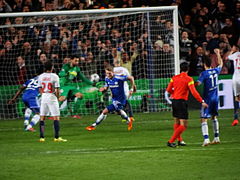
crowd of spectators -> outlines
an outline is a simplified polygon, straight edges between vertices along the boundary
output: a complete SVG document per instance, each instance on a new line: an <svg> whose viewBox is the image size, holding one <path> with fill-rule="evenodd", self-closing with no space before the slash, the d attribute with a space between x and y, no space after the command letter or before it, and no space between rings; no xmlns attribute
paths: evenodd
<svg viewBox="0 0 240 180"><path fill-rule="evenodd" d="M77 54L80 58L80 66L87 77L96 72L104 79L104 66L112 63L120 51L123 63L128 63L131 71L135 78L147 78L151 74L151 78L165 77L164 74L172 75L173 70L167 68L169 62L174 58L173 49L173 30L172 19L161 13L156 13L151 19L151 35L144 25L145 16L141 14L122 16L114 16L110 18L76 22L52 23L46 24L50 21L43 16L28 18L21 17L9 18L1 18L0 25L8 26L5 28L0 28L0 85L21 84L25 79L42 71L43 63L48 59L54 60L56 71L57 73L64 63L68 63L69 57L73 54ZM174 5L178 6L179 12L179 22L180 62L186 61L190 63L190 70L189 75L198 75L203 69L203 62L204 58L212 58L212 67L216 67L216 57L213 52L214 48L220 48L224 63L222 74L232 74L232 64L225 58L232 45L239 45L240 19L240 0L193 0L190 2L186 0L117 0L7 0L0 0L0 13L66 10L99 9L114 8L123 8L153 6L169 6ZM52 22L57 22L67 17L60 16L52 18ZM154 62L148 62L153 56ZM160 34L153 33L157 29ZM30 26L20 26L24 23Z"/></svg>

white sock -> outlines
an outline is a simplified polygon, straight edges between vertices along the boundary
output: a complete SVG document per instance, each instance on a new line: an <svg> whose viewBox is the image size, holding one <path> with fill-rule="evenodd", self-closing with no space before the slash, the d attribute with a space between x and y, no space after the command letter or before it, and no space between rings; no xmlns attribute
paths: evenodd
<svg viewBox="0 0 240 180"><path fill-rule="evenodd" d="M95 123L92 124L93 127L94 125L94 127L101 123L102 121L106 119L107 115L104 115L102 112L97 119Z"/></svg>
<svg viewBox="0 0 240 180"><path fill-rule="evenodd" d="M32 119L30 123L27 127L26 129L32 128L32 127L38 123L40 119L40 115L39 114L35 114Z"/></svg>
<svg viewBox="0 0 240 180"><path fill-rule="evenodd" d="M26 108L25 110L24 119L28 121L29 121L30 117L32 113L32 110L30 108Z"/></svg>
<svg viewBox="0 0 240 180"><path fill-rule="evenodd" d="M60 109L60 110L64 110L67 106L68 102L67 104L67 100L66 100L61 104Z"/></svg>
<svg viewBox="0 0 240 180"><path fill-rule="evenodd" d="M219 135L219 123L217 118L215 119L213 119L212 123L213 121L213 127L214 137L218 137Z"/></svg>
<svg viewBox="0 0 240 180"><path fill-rule="evenodd" d="M120 109L120 114L123 119L126 119L129 123L129 118L126 113L125 111L121 110Z"/></svg>
<svg viewBox="0 0 240 180"><path fill-rule="evenodd" d="M204 138L205 139L209 139L208 126L207 122L202 122L201 125L202 134Z"/></svg>

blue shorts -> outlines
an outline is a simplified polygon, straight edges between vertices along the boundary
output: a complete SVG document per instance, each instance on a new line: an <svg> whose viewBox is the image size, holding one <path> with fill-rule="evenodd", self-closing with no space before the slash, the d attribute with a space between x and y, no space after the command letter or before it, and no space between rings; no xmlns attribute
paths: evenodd
<svg viewBox="0 0 240 180"><path fill-rule="evenodd" d="M203 118L207 119L211 117L212 116L218 116L218 98L214 97L208 100L207 99L205 100L204 98L204 100L208 105L208 107L206 108L201 108L201 118Z"/></svg>
<svg viewBox="0 0 240 180"><path fill-rule="evenodd" d="M125 104L123 104L118 101L113 101L113 103L107 106L108 111L111 112L117 111L117 112L121 110L121 108L122 110Z"/></svg>
<svg viewBox="0 0 240 180"><path fill-rule="evenodd" d="M23 96L22 99L25 105L29 108L35 113L40 113L40 107L38 102L38 98L35 96L30 96L26 97L28 96Z"/></svg>

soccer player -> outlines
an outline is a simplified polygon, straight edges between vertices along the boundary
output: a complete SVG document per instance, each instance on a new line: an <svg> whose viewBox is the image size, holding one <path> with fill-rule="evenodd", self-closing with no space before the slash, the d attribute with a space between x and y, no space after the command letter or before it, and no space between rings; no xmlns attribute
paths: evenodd
<svg viewBox="0 0 240 180"><path fill-rule="evenodd" d="M38 84L38 76L35 77L26 81L25 83L21 85L19 89L16 93L13 98L8 101L8 104L12 104L16 102L16 100L22 93L23 91L22 100L26 107L24 117L24 128L27 132L28 131L34 132L36 130L32 127L37 124L40 118L39 112L40 114L40 108L38 100L39 91ZM30 124L29 122L32 112L34 113L33 117L31 119Z"/></svg>
<svg viewBox="0 0 240 180"><path fill-rule="evenodd" d="M132 121L134 121L132 108L131 105L128 100L131 95L132 95L133 91L133 89L130 89L129 91L129 86L127 82L125 80L124 85L124 90L126 98L127 99L124 108L128 113L129 117ZM125 68L121 66L120 61L116 60L114 62L114 66L113 70L114 74L119 75L130 76L130 75L129 71Z"/></svg>
<svg viewBox="0 0 240 180"><path fill-rule="evenodd" d="M218 104L219 100L218 93L218 77L221 71L223 64L219 49L214 49L214 51L217 56L218 61L218 65L216 68L212 68L211 65L211 60L209 59L205 59L204 64L205 71L202 72L199 77L197 82L194 84L197 85L203 84L204 86L203 98L206 103L208 104L208 108L202 108L201 111L201 127L202 133L204 140L202 146L208 146L209 144L218 144L220 143L219 134L219 123L217 118L218 114ZM208 129L208 127L207 120L211 117L213 125L214 137L213 141L210 143Z"/></svg>
<svg viewBox="0 0 240 180"><path fill-rule="evenodd" d="M40 142L45 142L44 131L45 126L45 122L44 121L46 116L50 113L50 114L53 118L53 122L54 128L55 133L54 142L66 142L67 140L60 137L59 138L60 123L59 125L60 118L60 114L59 105L58 101L60 84L58 75L54 73L52 73L53 69L53 65L51 61L48 61L44 64L45 68L45 72L40 75L38 84L39 86L39 90L42 96L41 98L40 115Z"/></svg>
<svg viewBox="0 0 240 180"><path fill-rule="evenodd" d="M207 107L208 106L201 97L195 88L193 79L187 74L189 70L189 66L188 63L184 62L180 64L180 71L181 73L172 77L168 86L166 90L167 92L171 94L172 98L172 112L174 119L174 132L172 136L168 142L167 141L167 146L174 148L178 146L174 143L176 139L179 139L178 144L180 146L184 146L186 145L184 141L182 139L181 134L185 131L187 127L188 113L188 107L187 103L189 92L190 91L197 101L201 103L203 107Z"/></svg>
<svg viewBox="0 0 240 180"><path fill-rule="evenodd" d="M234 67L234 71L232 79L233 87L233 92L235 97L235 101L240 102L240 56L239 47L237 46L233 46L231 50L229 56L228 54L228 59L233 61ZM232 122L232 126L236 126L238 123L238 119L234 117L234 121ZM234 108L234 114L238 113L237 112L235 109L239 109L236 107L240 105L235 104Z"/></svg>
<svg viewBox="0 0 240 180"><path fill-rule="evenodd" d="M132 120L131 120L123 109L126 103L126 97L124 89L124 82L128 80L129 80L133 89L133 92L136 92L136 87L133 76L128 76L114 75L113 68L111 67L106 67L105 70L106 75L105 82L105 86L100 88L99 91L101 92L105 91L109 88L110 88L112 95L112 104L111 104L104 109L97 119L95 123L94 123L90 126L86 127L86 130L90 131L95 130L97 125L98 125L106 118L108 113L116 111L121 117L127 121L128 125L129 132L132 128Z"/></svg>
<svg viewBox="0 0 240 180"><path fill-rule="evenodd" d="M93 82L86 78L78 66L79 62L79 57L75 55L74 54L71 58L69 63L65 64L64 65L59 73L61 89L60 91L61 93L59 99L60 102L62 102L60 109L61 110L65 109L67 106L67 98L72 98L70 97L75 96L75 101L77 105L77 101L83 97L83 95L80 90L77 84L77 83L79 79L88 84L89 85L93 85ZM81 118L77 115L72 116L74 117L77 118ZM75 106L74 110L75 112L75 108L76 108Z"/></svg>

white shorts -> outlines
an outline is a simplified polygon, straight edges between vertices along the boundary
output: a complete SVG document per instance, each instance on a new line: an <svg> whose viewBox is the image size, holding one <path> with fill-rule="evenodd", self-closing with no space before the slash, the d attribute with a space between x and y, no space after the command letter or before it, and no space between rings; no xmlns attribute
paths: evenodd
<svg viewBox="0 0 240 180"><path fill-rule="evenodd" d="M233 79L232 83L233 87L234 96L239 96L240 94L240 79L238 78L233 78Z"/></svg>
<svg viewBox="0 0 240 180"><path fill-rule="evenodd" d="M59 103L56 96L53 94L45 94L45 92L42 96L40 110L40 116L49 116L47 115L54 116L60 116Z"/></svg>

